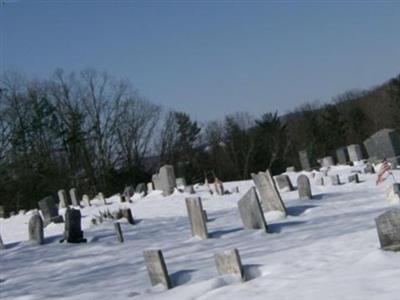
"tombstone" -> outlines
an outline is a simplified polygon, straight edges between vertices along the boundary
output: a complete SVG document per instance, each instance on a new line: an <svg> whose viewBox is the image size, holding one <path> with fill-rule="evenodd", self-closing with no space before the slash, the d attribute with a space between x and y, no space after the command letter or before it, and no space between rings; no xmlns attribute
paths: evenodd
<svg viewBox="0 0 400 300"><path fill-rule="evenodd" d="M168 196L172 194L173 193L176 186L176 182L174 170L173 166L169 165L162 166L159 171L158 178L160 182L162 191L164 196Z"/></svg>
<svg viewBox="0 0 400 300"><path fill-rule="evenodd" d="M148 184L147 182L147 189L148 193L152 192L154 189L153 182L149 182Z"/></svg>
<svg viewBox="0 0 400 300"><path fill-rule="evenodd" d="M261 229L266 232L267 230L267 226L261 206L258 197L255 187L251 187L247 193L238 201L238 205L241 218L245 229Z"/></svg>
<svg viewBox="0 0 400 300"><path fill-rule="evenodd" d="M217 270L220 276L221 275L238 275L243 281L245 280L245 276L240 257L239 253L237 249L234 249L230 250L222 251L220 252L215 254L214 257L215 262Z"/></svg>
<svg viewBox="0 0 400 300"><path fill-rule="evenodd" d="M312 165L311 164L311 156L309 152L310 151L304 150L303 151L299 151L299 156L300 162L302 169L307 171L311 170Z"/></svg>
<svg viewBox="0 0 400 300"><path fill-rule="evenodd" d="M127 197L129 199L134 195L135 191L133 186L126 186L123 192L123 196Z"/></svg>
<svg viewBox="0 0 400 300"><path fill-rule="evenodd" d="M122 234L121 226L119 222L115 222L117 223L114 223L114 227L116 232L117 238L117 240L121 243L125 242L124 241L123 232Z"/></svg>
<svg viewBox="0 0 400 300"><path fill-rule="evenodd" d="M82 197L83 206L86 207L90 207L91 205L89 196L86 194L85 193Z"/></svg>
<svg viewBox="0 0 400 300"><path fill-rule="evenodd" d="M286 215L286 208L282 200L278 190L269 170L265 172L260 172L257 174L252 173L251 175L254 182L259 193L262 207L264 212L275 211L280 211Z"/></svg>
<svg viewBox="0 0 400 300"><path fill-rule="evenodd" d="M392 209L387 211L379 216L375 219L379 239L382 250L395 251L400 251L400 209Z"/></svg>
<svg viewBox="0 0 400 300"><path fill-rule="evenodd" d="M312 199L312 195L310 181L308 177L306 175L302 174L297 179L297 187L300 200L301 199Z"/></svg>
<svg viewBox="0 0 400 300"><path fill-rule="evenodd" d="M394 183L387 189L386 193L386 197L387 201L391 204L399 204L400 202L400 184L398 183Z"/></svg>
<svg viewBox="0 0 400 300"><path fill-rule="evenodd" d="M338 164L342 165L346 165L350 160L349 158L349 154L347 148L348 147L341 147L336 150L336 156Z"/></svg>
<svg viewBox="0 0 400 300"><path fill-rule="evenodd" d="M374 166L370 163L367 163L365 168L364 169L364 173L369 174L375 174L375 170Z"/></svg>
<svg viewBox="0 0 400 300"><path fill-rule="evenodd" d="M59 205L59 209L67 208L68 206L69 205L66 191L63 189L58 191Z"/></svg>
<svg viewBox="0 0 400 300"><path fill-rule="evenodd" d="M190 223L192 235L194 237L196 236L202 239L207 239L208 237L208 232L206 223L203 216L203 210L201 198L197 197L193 197L191 198L187 198L185 199L186 203L186 206Z"/></svg>
<svg viewBox="0 0 400 300"><path fill-rule="evenodd" d="M222 181L221 181L217 178L216 177L214 182L215 192L219 195L223 195L225 194L224 187Z"/></svg>
<svg viewBox="0 0 400 300"><path fill-rule="evenodd" d="M352 145L347 146L347 147L348 152L350 161L353 162L361 161L363 158L363 157L360 145L356 144L354 144Z"/></svg>
<svg viewBox="0 0 400 300"><path fill-rule="evenodd" d="M43 222L38 212L35 212L30 219L29 222L28 228L29 232L29 240L34 243L38 245L40 245L44 243L44 239Z"/></svg>
<svg viewBox="0 0 400 300"><path fill-rule="evenodd" d="M186 187L185 185L184 191L185 193L194 194L195 194L195 191L193 185L187 185Z"/></svg>
<svg viewBox="0 0 400 300"><path fill-rule="evenodd" d="M135 223L135 221L133 217L131 209L127 208L125 209L121 209L122 216L127 219L128 223L132 225L136 224Z"/></svg>
<svg viewBox="0 0 400 300"><path fill-rule="evenodd" d="M295 167L293 166L288 167L286 168L286 172L289 172L287 173L292 172L296 172Z"/></svg>
<svg viewBox="0 0 400 300"><path fill-rule="evenodd" d="M333 185L339 185L341 184L339 175L333 175L329 176L332 186Z"/></svg>
<svg viewBox="0 0 400 300"><path fill-rule="evenodd" d="M348 182L350 183L354 182L355 183L360 183L359 177L357 173L355 174L351 174L353 175L348 176Z"/></svg>
<svg viewBox="0 0 400 300"><path fill-rule="evenodd" d="M52 196L49 196L39 201L38 204L39 208L42 213L44 220L44 227L53 222L56 223L61 223L64 221L62 216L58 215L58 210L55 204L54 200Z"/></svg>
<svg viewBox="0 0 400 300"><path fill-rule="evenodd" d="M208 216L206 210L203 209L203 218L205 222L208 222Z"/></svg>
<svg viewBox="0 0 400 300"><path fill-rule="evenodd" d="M185 187L186 185L186 179L182 177L178 177L180 178L176 178L176 186L179 187Z"/></svg>
<svg viewBox="0 0 400 300"><path fill-rule="evenodd" d="M5 249L6 249L5 245L2 239L1 234L0 235L0 250Z"/></svg>
<svg viewBox="0 0 400 300"><path fill-rule="evenodd" d="M79 207L80 206L78 193L76 188L71 188L69 191L71 202L72 206L77 207Z"/></svg>
<svg viewBox="0 0 400 300"><path fill-rule="evenodd" d="M364 144L368 154L369 158L378 161L385 159L395 167L399 164L400 160L400 137L396 130L392 129L382 129L374 134L364 141Z"/></svg>
<svg viewBox="0 0 400 300"><path fill-rule="evenodd" d="M322 162L321 163L323 167L330 167L335 165L333 157L329 156L322 158Z"/></svg>
<svg viewBox="0 0 400 300"><path fill-rule="evenodd" d="M61 241L65 241L69 243L79 243L86 242L86 239L83 238L83 232L81 229L81 215L80 210L71 208L67 208L67 210L65 216L65 222L64 239Z"/></svg>
<svg viewBox="0 0 400 300"><path fill-rule="evenodd" d="M325 182L324 182L325 180L323 176L316 176L315 179L315 184L319 186L324 186Z"/></svg>
<svg viewBox="0 0 400 300"><path fill-rule="evenodd" d="M107 205L107 202L105 198L103 193L101 192L99 192L97 196L98 199L105 205Z"/></svg>
<svg viewBox="0 0 400 300"><path fill-rule="evenodd" d="M280 189L286 191L293 191L294 189L290 179L288 175L283 174L274 177L279 188Z"/></svg>
<svg viewBox="0 0 400 300"><path fill-rule="evenodd" d="M146 266L150 279L152 286L157 286L155 285L161 284L167 289L173 288L170 280L164 258L161 250L147 250L143 252L144 259Z"/></svg>
<svg viewBox="0 0 400 300"><path fill-rule="evenodd" d="M154 186L154 190L162 190L162 186L161 181L158 174L154 174L152 177L152 182Z"/></svg>
<svg viewBox="0 0 400 300"><path fill-rule="evenodd" d="M145 193L143 194L146 195L147 193L147 187L145 183L139 183L136 187L136 188L135 192L139 194Z"/></svg>
<svg viewBox="0 0 400 300"><path fill-rule="evenodd" d="M0 218L6 218L6 212L4 206L1 206L0 204Z"/></svg>

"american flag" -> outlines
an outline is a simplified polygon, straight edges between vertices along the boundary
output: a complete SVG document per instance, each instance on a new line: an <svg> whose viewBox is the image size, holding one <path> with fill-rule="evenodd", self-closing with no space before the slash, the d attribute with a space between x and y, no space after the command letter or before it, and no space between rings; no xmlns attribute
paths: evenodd
<svg viewBox="0 0 400 300"><path fill-rule="evenodd" d="M378 172L377 175L376 185L377 185L382 182L386 179L384 176L386 172L389 172L390 174L391 167L389 163L388 163L386 159L385 158L382 162L381 167L380 167Z"/></svg>

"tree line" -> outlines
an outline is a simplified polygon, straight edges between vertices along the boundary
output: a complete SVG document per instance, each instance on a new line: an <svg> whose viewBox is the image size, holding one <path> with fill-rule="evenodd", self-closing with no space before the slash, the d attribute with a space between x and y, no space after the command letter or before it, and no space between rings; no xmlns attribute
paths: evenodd
<svg viewBox="0 0 400 300"><path fill-rule="evenodd" d="M353 143L362 143L365 138L382 128L400 128L400 76L370 90L347 92L336 97L329 104L307 103L281 117L275 112L268 112L256 119L244 111L229 115L222 119L201 124L191 118L187 113L167 110L143 97L129 81L117 79L106 73L91 69L68 73L60 69L47 79L27 78L16 72L7 71L0 76L0 204L9 211L36 207L38 200L63 188L77 187L81 192L93 196L100 191L108 195L121 191L125 186L150 181L153 173L164 164L173 164L177 177L185 177L188 183L203 182L205 178L212 180L216 177L224 181L249 179L252 173L269 168L275 174L284 171L287 166L298 166L298 150L308 149L315 157L332 156L337 148Z"/></svg>

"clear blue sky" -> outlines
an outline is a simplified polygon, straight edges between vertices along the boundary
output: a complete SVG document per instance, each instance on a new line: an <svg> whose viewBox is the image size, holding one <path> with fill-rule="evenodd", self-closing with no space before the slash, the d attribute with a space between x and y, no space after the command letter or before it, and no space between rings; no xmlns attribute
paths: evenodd
<svg viewBox="0 0 400 300"><path fill-rule="evenodd" d="M262 1L36 1L17 1L5 0L6 4L0 7L0 71L10 68L15 68L30 75L47 76L59 67L69 70L79 70L89 67L107 71L116 77L129 78L140 92L151 100L164 106L187 112L197 119L203 121L222 117L228 113L239 111L247 111L256 116L269 111L285 112L307 101L328 101L334 96L350 89L364 89L379 84L400 73L400 1L385 2L341 1L274 2Z"/></svg>

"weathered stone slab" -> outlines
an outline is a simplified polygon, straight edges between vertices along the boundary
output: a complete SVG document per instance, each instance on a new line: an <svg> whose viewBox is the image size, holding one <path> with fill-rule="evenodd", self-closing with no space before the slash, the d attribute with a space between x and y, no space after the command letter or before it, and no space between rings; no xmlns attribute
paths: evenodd
<svg viewBox="0 0 400 300"><path fill-rule="evenodd" d="M121 224L119 222L115 222L117 223L114 223L114 228L116 232L117 238L117 240L121 243L125 242L124 241L123 232L122 234Z"/></svg>
<svg viewBox="0 0 400 300"><path fill-rule="evenodd" d="M309 151L305 150L301 151L299 151L299 158L301 166L303 170L310 171L312 167L312 161L311 156Z"/></svg>
<svg viewBox="0 0 400 300"><path fill-rule="evenodd" d="M341 147L336 150L336 155L338 164L342 165L346 165L350 160L349 155L347 148L348 147Z"/></svg>
<svg viewBox="0 0 400 300"><path fill-rule="evenodd" d="M364 169L364 173L369 174L367 173L371 174L375 174L376 173L375 170L374 166L370 163L367 163L365 168Z"/></svg>
<svg viewBox="0 0 400 300"><path fill-rule="evenodd" d="M348 182L351 183L360 183L359 176L357 173L355 174L351 174L353 175L348 176Z"/></svg>
<svg viewBox="0 0 400 300"><path fill-rule="evenodd" d="M217 177L214 182L214 184L215 192L219 195L224 195L225 193L224 187L222 181L220 181Z"/></svg>
<svg viewBox="0 0 400 300"><path fill-rule="evenodd" d="M387 201L391 204L399 204L400 202L400 184L398 183L394 183L387 189L386 193L386 197Z"/></svg>
<svg viewBox="0 0 400 300"><path fill-rule="evenodd" d="M48 196L38 202L39 209L41 210L44 220L44 226L46 226L52 222L57 223L62 223L63 221L63 217L58 214L58 210L55 204L54 200L52 196Z"/></svg>
<svg viewBox="0 0 400 300"><path fill-rule="evenodd" d="M286 172L296 172L296 170L294 166L290 166L286 168Z"/></svg>
<svg viewBox="0 0 400 300"><path fill-rule="evenodd" d="M169 196L173 193L176 186L176 181L175 176L174 169L172 165L166 165L162 167L159 169L158 179L157 179L161 185L161 190L163 191L163 195L165 196Z"/></svg>
<svg viewBox="0 0 400 300"><path fill-rule="evenodd" d="M63 189L58 191L59 207L61 209L68 207L69 203L68 202L68 197L66 191Z"/></svg>
<svg viewBox="0 0 400 300"><path fill-rule="evenodd" d="M79 200L80 198L78 194L78 192L76 188L71 188L69 191L71 202L72 206L77 207L81 206L80 205L80 200Z"/></svg>
<svg viewBox="0 0 400 300"><path fill-rule="evenodd" d="M243 280L245 280L245 276L242 265L241 260L239 253L237 249L233 249L231 250L222 251L220 252L215 254L214 257L217 270L220 275L231 275L229 274L237 275Z"/></svg>
<svg viewBox="0 0 400 300"><path fill-rule="evenodd" d="M162 186L161 181L158 174L154 174L152 177L152 181L154 186L154 190L162 190Z"/></svg>
<svg viewBox="0 0 400 300"><path fill-rule="evenodd" d="M202 239L207 239L208 237L208 232L206 222L204 219L203 212L203 208L201 198L197 197L193 197L191 198L186 198L186 206L190 223L191 228L192 236L196 236Z"/></svg>
<svg viewBox="0 0 400 300"><path fill-rule="evenodd" d="M42 245L44 242L44 235L43 222L38 212L37 212L32 215L32 216L29 221L28 229L29 231L29 240L33 243L37 244L38 245Z"/></svg>
<svg viewBox="0 0 400 300"><path fill-rule="evenodd" d="M148 193L152 192L154 189L154 187L153 182L149 182L148 184L147 182L147 189Z"/></svg>
<svg viewBox="0 0 400 300"><path fill-rule="evenodd" d="M195 194L195 191L193 185L187 185L186 187L185 185L184 191L185 193L194 194Z"/></svg>
<svg viewBox="0 0 400 300"><path fill-rule="evenodd" d="M259 193L262 207L265 212L274 211L280 211L286 214L286 208L282 200L278 190L274 181L268 169L266 172L260 172L257 174L252 173L251 175L254 182Z"/></svg>
<svg viewBox="0 0 400 300"><path fill-rule="evenodd" d="M71 208L67 208L67 210L65 216L65 224L64 237L63 241L65 241L69 243L79 243L86 242L86 239L83 238L83 232L81 229L81 215L80 210L75 209Z"/></svg>
<svg viewBox="0 0 400 300"><path fill-rule="evenodd" d="M312 199L312 195L310 181L308 177L306 175L302 174L303 175L298 176L297 181L297 187L300 200L301 199Z"/></svg>
<svg viewBox="0 0 400 300"><path fill-rule="evenodd" d="M121 209L122 215L127 220L129 224L134 225L135 223L131 209L127 208L125 209Z"/></svg>
<svg viewBox="0 0 400 300"><path fill-rule="evenodd" d="M370 137L364 141L364 144L370 159L380 161L386 158L395 168L398 164L400 159L400 137L396 130L392 129L383 129L373 134L371 137Z"/></svg>
<svg viewBox="0 0 400 300"><path fill-rule="evenodd" d="M137 184L135 191L136 193L141 194L143 193L145 196L147 193L147 185L144 183L141 183Z"/></svg>
<svg viewBox="0 0 400 300"><path fill-rule="evenodd" d="M335 163L333 157L329 156L322 158L322 162L321 163L323 167L330 167L335 165Z"/></svg>
<svg viewBox="0 0 400 300"><path fill-rule="evenodd" d="M161 250L147 250L143 252L144 259L151 283L154 286L161 284L167 289L173 288L170 279L164 259L163 255Z"/></svg>
<svg viewBox="0 0 400 300"><path fill-rule="evenodd" d="M290 179L288 175L283 174L274 177L279 188L280 189L286 191L293 191L294 189Z"/></svg>
<svg viewBox="0 0 400 300"><path fill-rule="evenodd" d="M240 215L245 229L262 229L263 231L267 231L267 226L261 206L258 197L255 187L253 187L239 200L238 204Z"/></svg>
<svg viewBox="0 0 400 300"><path fill-rule="evenodd" d="M88 195L86 194L85 193L82 197L83 206L86 207L87 207L91 206L90 199Z"/></svg>
<svg viewBox="0 0 400 300"><path fill-rule="evenodd" d="M347 146L347 148L348 152L350 161L353 162L361 161L363 158L362 151L360 145L356 144L355 144Z"/></svg>
<svg viewBox="0 0 400 300"><path fill-rule="evenodd" d="M101 192L99 192L97 196L97 197L104 205L108 205L107 204L106 198L105 198L103 193Z"/></svg>
<svg viewBox="0 0 400 300"><path fill-rule="evenodd" d="M339 175L332 175L330 176L329 176L331 184L334 185L339 185L341 184Z"/></svg>
<svg viewBox="0 0 400 300"><path fill-rule="evenodd" d="M392 209L382 214L375 220L379 239L381 246L382 250L396 251L400 251L400 209Z"/></svg>

